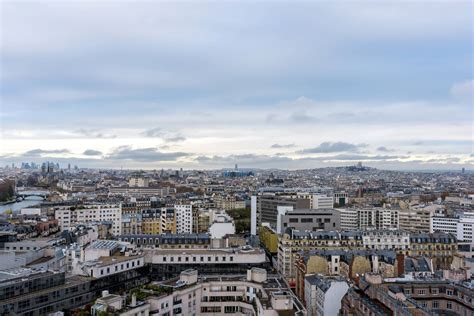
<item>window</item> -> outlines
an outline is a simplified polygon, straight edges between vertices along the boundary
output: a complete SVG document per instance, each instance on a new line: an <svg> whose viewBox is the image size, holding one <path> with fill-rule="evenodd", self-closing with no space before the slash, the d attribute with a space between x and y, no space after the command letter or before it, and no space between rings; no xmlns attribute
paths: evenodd
<svg viewBox="0 0 474 316"><path fill-rule="evenodd" d="M298 218L290 218L289 221L291 223L298 223Z"/></svg>
<svg viewBox="0 0 474 316"><path fill-rule="evenodd" d="M432 304L432 308L434 309L438 309L439 307L439 301L433 301Z"/></svg>
<svg viewBox="0 0 474 316"><path fill-rule="evenodd" d="M432 291L432 294L436 295L440 293L439 292L438 288L434 288L430 291Z"/></svg>
<svg viewBox="0 0 474 316"><path fill-rule="evenodd" d="M167 262L167 257L163 257L163 262Z"/></svg>
<svg viewBox="0 0 474 316"><path fill-rule="evenodd" d="M452 309L452 302L447 302L447 309Z"/></svg>
<svg viewBox="0 0 474 316"><path fill-rule="evenodd" d="M426 290L424 289L418 289L418 294L421 295L425 295L426 294Z"/></svg>
<svg viewBox="0 0 474 316"><path fill-rule="evenodd" d="M446 291L447 295L452 296L453 294L453 290L448 290Z"/></svg>

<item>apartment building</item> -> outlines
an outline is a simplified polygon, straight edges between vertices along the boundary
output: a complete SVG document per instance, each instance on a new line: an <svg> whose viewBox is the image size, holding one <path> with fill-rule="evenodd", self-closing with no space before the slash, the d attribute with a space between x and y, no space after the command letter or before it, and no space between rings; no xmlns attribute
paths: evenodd
<svg viewBox="0 0 474 316"><path fill-rule="evenodd" d="M220 195L213 198L213 199L216 204L217 209L228 210L241 209L245 209L246 205L244 200L239 200L234 196L220 196Z"/></svg>
<svg viewBox="0 0 474 316"><path fill-rule="evenodd" d="M345 192L338 192L334 193L334 204L338 206L338 207L342 207L348 204L349 202L349 194Z"/></svg>
<svg viewBox="0 0 474 316"><path fill-rule="evenodd" d="M268 223L274 227L277 225L278 211L278 207L284 206L293 207L293 209L303 208L307 209L310 208L310 200L302 197L298 197L295 195L290 196L266 195L256 195L251 197L251 234L256 235L259 226L263 223Z"/></svg>
<svg viewBox="0 0 474 316"><path fill-rule="evenodd" d="M458 242L469 243L471 244L474 243L473 235L474 221L474 212L464 212L466 213L461 213L450 216L441 213L437 213L431 216L430 221L430 233L434 232L439 231L452 234L457 237Z"/></svg>
<svg viewBox="0 0 474 316"><path fill-rule="evenodd" d="M420 316L426 316L433 315L430 311L414 300L408 298L400 293L397 286L386 286L382 285L382 277L378 275L367 274L357 282L355 286L351 287L343 298L339 315L344 316L386 315L411 316L415 315Z"/></svg>
<svg viewBox="0 0 474 316"><path fill-rule="evenodd" d="M472 315L472 311L474 310L474 293L473 289L468 287L461 283L455 283L449 280L420 279L415 281L400 281L386 284L387 287L396 287L400 289L400 293L402 293L407 297L415 301L425 309L432 312L447 315Z"/></svg>
<svg viewBox="0 0 474 316"><path fill-rule="evenodd" d="M122 235L118 238L119 241L128 242L138 247L145 248L179 249L183 248L184 249L203 249L212 248L210 235L205 233L195 234L178 234L167 233L163 234L158 234L152 235L148 234L138 235Z"/></svg>
<svg viewBox="0 0 474 316"><path fill-rule="evenodd" d="M104 204L102 205L83 205L76 208L72 207L63 207L55 210L55 218L63 231L68 230L80 223L103 222L110 222L112 227L111 232L113 235L117 236L121 234L122 224L122 216L121 205L109 204Z"/></svg>
<svg viewBox="0 0 474 316"><path fill-rule="evenodd" d="M276 276L268 276L266 271L258 268L252 268L245 273L231 277L206 275L201 278L196 270L190 269L182 271L178 278L167 280L151 286L141 295L146 295L144 301L138 302L132 296L132 304L126 307L121 304L115 305L119 315L145 315L152 314L158 316L181 315L210 315L214 316L221 315L246 315L250 316L265 315L269 316L284 315L304 315L305 309L298 300L284 284L284 281ZM102 300L97 301L104 306L116 301L111 299ZM96 304L93 308L101 310L106 309Z"/></svg>
<svg viewBox="0 0 474 316"><path fill-rule="evenodd" d="M430 218L436 213L441 213L445 211L443 205L435 204L412 204L404 203L400 202L401 209L399 211L399 215L400 229L412 232L422 233L426 233L430 232Z"/></svg>
<svg viewBox="0 0 474 316"><path fill-rule="evenodd" d="M148 177L136 176L132 176L131 178L130 176L128 183L129 187L147 187L149 186L150 178Z"/></svg>
<svg viewBox="0 0 474 316"><path fill-rule="evenodd" d="M315 316L338 315L340 309L343 296L347 293L349 286L346 280L335 278L325 278L315 275L310 275L305 277L304 296L304 303L307 310L307 316Z"/></svg>
<svg viewBox="0 0 474 316"><path fill-rule="evenodd" d="M161 208L156 208L146 209L142 211L142 234L153 234L172 233L176 233L177 226L175 209L170 207L165 207Z"/></svg>
<svg viewBox="0 0 474 316"><path fill-rule="evenodd" d="M441 232L437 232L433 233L415 233L410 235L410 247L409 254L413 256L426 256L433 259L433 264L436 269L450 269L450 267L454 257L458 250L458 243L456 237L452 234Z"/></svg>
<svg viewBox="0 0 474 316"><path fill-rule="evenodd" d="M355 230L359 229L359 213L357 209L349 208L347 209L343 208L339 208L334 210L334 211L339 213L340 223L340 229L343 230Z"/></svg>
<svg viewBox="0 0 474 316"><path fill-rule="evenodd" d="M400 276L405 272L404 267L405 258L403 254L398 254L394 251L387 251L383 250L379 251L365 250L313 250L306 252L302 252L297 255L295 262L296 279L295 280L295 291L298 297L304 300L305 278L307 275L334 276L353 280L364 274L374 272L390 278Z"/></svg>
<svg viewBox="0 0 474 316"><path fill-rule="evenodd" d="M289 207L278 207L279 214L277 220L276 232L280 234L284 232L288 228L292 228L301 231L307 231L305 230L314 231L323 230L328 231L340 229L340 213L335 211L332 209L295 209L293 210Z"/></svg>
<svg viewBox="0 0 474 316"><path fill-rule="evenodd" d="M358 210L358 221L360 229L366 229L370 228L381 229L393 228L398 229L399 227L399 211L394 209L378 208L371 209L362 209Z"/></svg>
<svg viewBox="0 0 474 316"><path fill-rule="evenodd" d="M176 216L176 232L180 234L185 233L192 233L193 231L193 212L192 205L174 205L175 212Z"/></svg>
<svg viewBox="0 0 474 316"><path fill-rule="evenodd" d="M122 234L141 234L142 232L142 216L141 214L131 213L125 213L127 214L122 214Z"/></svg>
<svg viewBox="0 0 474 316"><path fill-rule="evenodd" d="M164 248L145 250L145 262L151 264L151 274L159 278L166 277L173 277L177 275L181 272L188 269L195 269L203 273L218 274L224 274L241 273L245 271L250 267L256 267L269 269L269 263L267 261L265 252L259 248L253 248L249 246L244 247L199 249L174 248L162 249Z"/></svg>
<svg viewBox="0 0 474 316"><path fill-rule="evenodd" d="M400 230L380 229L382 230L368 230L363 232L362 235L363 243L366 249L383 250L393 250L403 252L407 252L410 246L410 236L408 232Z"/></svg>
<svg viewBox="0 0 474 316"><path fill-rule="evenodd" d="M303 232L292 229L288 229L279 239L278 247L277 268L282 275L291 282L295 277L295 259L298 252L318 249L326 250L333 249L364 249L362 238L362 233L359 231L342 231L344 232L329 231Z"/></svg>

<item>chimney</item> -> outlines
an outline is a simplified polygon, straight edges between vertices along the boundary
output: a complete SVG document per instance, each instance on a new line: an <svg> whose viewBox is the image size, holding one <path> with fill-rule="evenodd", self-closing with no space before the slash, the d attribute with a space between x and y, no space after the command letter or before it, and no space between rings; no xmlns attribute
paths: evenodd
<svg viewBox="0 0 474 316"><path fill-rule="evenodd" d="M403 253L398 253L396 256L397 269L396 272L397 275L396 276L400 277L404 275L405 274L405 270L404 261L405 257Z"/></svg>

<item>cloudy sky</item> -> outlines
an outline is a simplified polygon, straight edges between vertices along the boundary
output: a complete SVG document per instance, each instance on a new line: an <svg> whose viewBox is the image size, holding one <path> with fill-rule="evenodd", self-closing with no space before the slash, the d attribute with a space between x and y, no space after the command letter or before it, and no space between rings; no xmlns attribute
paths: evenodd
<svg viewBox="0 0 474 316"><path fill-rule="evenodd" d="M231 166L293 169L355 164L360 161L369 166L393 169L456 169L473 167L473 1L384 1L243 2L48 1L1 1L1 32L0 164L52 160L86 167L161 168L219 168Z"/></svg>

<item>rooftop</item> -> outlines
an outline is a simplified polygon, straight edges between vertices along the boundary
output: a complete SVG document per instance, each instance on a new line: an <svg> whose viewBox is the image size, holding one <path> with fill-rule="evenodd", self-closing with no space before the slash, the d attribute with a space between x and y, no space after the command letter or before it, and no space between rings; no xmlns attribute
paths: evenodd
<svg viewBox="0 0 474 316"><path fill-rule="evenodd" d="M97 240L87 247L89 249L107 249L111 250L115 249L118 245L118 243L117 241L109 240Z"/></svg>

